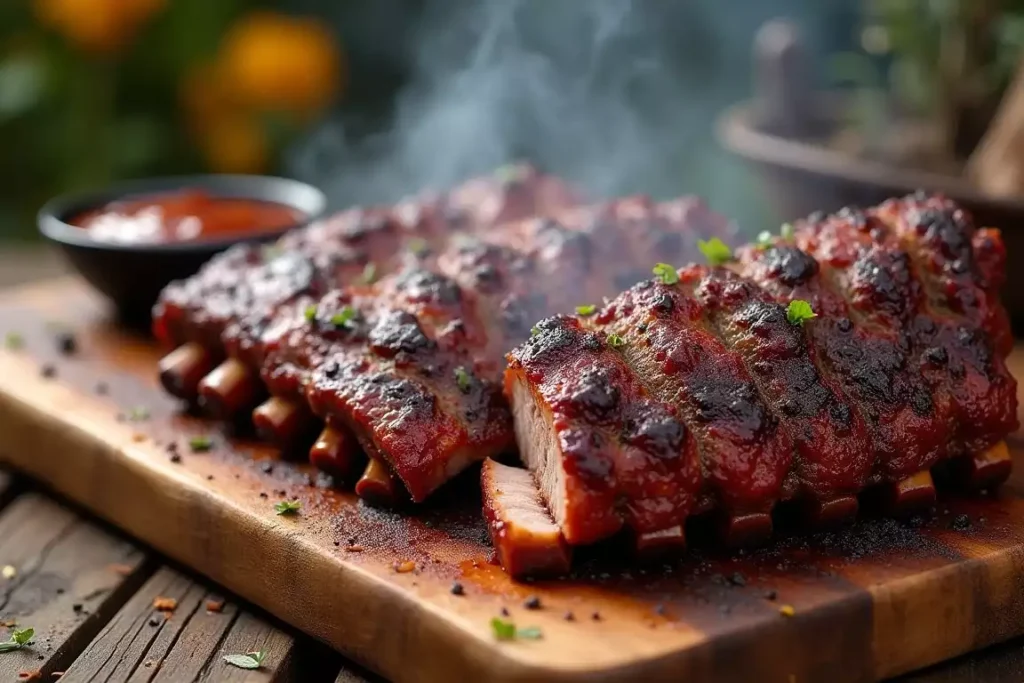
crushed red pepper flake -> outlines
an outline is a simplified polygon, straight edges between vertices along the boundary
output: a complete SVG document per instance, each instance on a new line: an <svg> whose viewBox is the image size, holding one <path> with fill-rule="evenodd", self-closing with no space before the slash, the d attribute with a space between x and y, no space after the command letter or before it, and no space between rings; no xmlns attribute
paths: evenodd
<svg viewBox="0 0 1024 683"><path fill-rule="evenodd" d="M354 553L363 552L364 550L364 546L356 544L352 544L345 548L346 552L350 552Z"/></svg>
<svg viewBox="0 0 1024 683"><path fill-rule="evenodd" d="M113 572L119 575L124 576L128 576L135 570L131 565L118 563L109 565L109 569Z"/></svg>
<svg viewBox="0 0 1024 683"><path fill-rule="evenodd" d="M408 573L414 571L416 567L416 562L409 560L401 562L396 562L394 566L394 570L398 573Z"/></svg>
<svg viewBox="0 0 1024 683"><path fill-rule="evenodd" d="M21 671L17 674L18 680L23 681L30 681L41 680L42 676L42 672L38 668L33 670L25 670Z"/></svg>
<svg viewBox="0 0 1024 683"><path fill-rule="evenodd" d="M218 613L222 612L225 604L225 600L206 600L205 607L208 612Z"/></svg>
<svg viewBox="0 0 1024 683"><path fill-rule="evenodd" d="M167 613L172 612L177 608L177 600L173 598L161 597L156 597L153 602L153 606L156 610Z"/></svg>

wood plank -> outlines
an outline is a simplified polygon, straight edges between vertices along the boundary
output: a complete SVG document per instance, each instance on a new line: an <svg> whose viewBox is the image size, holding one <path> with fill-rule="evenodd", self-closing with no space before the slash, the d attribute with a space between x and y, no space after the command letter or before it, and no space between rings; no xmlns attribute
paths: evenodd
<svg viewBox="0 0 1024 683"><path fill-rule="evenodd" d="M157 571L111 620L96 638L73 663L61 679L67 683L101 680L157 683L195 681L281 682L307 680L295 678L297 645L294 638L248 612L242 610L233 602L173 569L165 567ZM261 669L250 671L229 666L222 658L228 654L241 654L264 649L267 653ZM175 601L174 611L161 612L153 606L158 599Z"/></svg>
<svg viewBox="0 0 1024 683"><path fill-rule="evenodd" d="M0 516L0 565L12 566L17 573L9 580L0 580L0 621L22 628L34 627L36 635L32 647L0 656L0 680L14 680L19 672L39 670L44 677L64 669L144 579L147 572L144 554L129 542L114 536L58 504L35 493L26 493L17 498Z"/></svg>
<svg viewBox="0 0 1024 683"><path fill-rule="evenodd" d="M28 341L22 352L0 352L0 433L12 434L7 460L184 564L393 680L536 680L631 679L857 681L893 676L1024 632L1024 594L1019 588L1024 562L1024 467L1020 466L998 496L971 498L945 493L937 515L919 526L868 519L843 532L780 538L766 549L742 554L694 552L668 569L639 571L596 562L584 566L572 580L516 584L493 565L473 481L465 479L428 506L398 513L368 509L349 494L324 488L307 465L285 462L269 447L233 439L213 424L185 415L158 389L154 371L158 350L106 321L90 296L64 282L7 296L0 304L0 331L17 328ZM497 642L489 622L504 609L518 626L540 626L545 637L535 641ZM79 328L81 352L69 360L56 355L46 321L57 319ZM214 434L217 448L205 454L179 449L180 461L172 462L164 445L197 434ZM284 497L301 501L302 513L288 519L274 515L272 503ZM139 404L148 407L151 418L141 423L114 417ZM952 530L953 520L962 514L975 521L968 530ZM522 603L530 595L539 596L543 609L529 610ZM414 572L397 573L395 563L414 560ZM53 363L57 377L42 377L40 367ZM101 379L111 390L100 397L92 390ZM1012 454L1020 465L1024 448L1015 440ZM450 593L455 579L464 586L463 596ZM792 618L780 615L781 604L795 608Z"/></svg>

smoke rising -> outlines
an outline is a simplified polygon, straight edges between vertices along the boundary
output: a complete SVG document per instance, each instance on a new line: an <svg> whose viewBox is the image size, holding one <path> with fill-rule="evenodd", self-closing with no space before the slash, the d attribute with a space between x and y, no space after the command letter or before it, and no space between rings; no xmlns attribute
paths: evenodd
<svg viewBox="0 0 1024 683"><path fill-rule="evenodd" d="M291 171L324 187L335 206L389 200L424 187L444 187L514 160L527 160L573 180L600 197L642 191L658 195L677 195L693 189L685 176L702 170L694 155L708 146L708 122L721 103L705 94L714 87L709 63L719 58L704 14L689 2L645 2L641 0L450 0L428 3L406 29L378 32L379 48L409 74L383 129L365 134L358 121L340 119L325 124L299 145L290 159Z"/></svg>

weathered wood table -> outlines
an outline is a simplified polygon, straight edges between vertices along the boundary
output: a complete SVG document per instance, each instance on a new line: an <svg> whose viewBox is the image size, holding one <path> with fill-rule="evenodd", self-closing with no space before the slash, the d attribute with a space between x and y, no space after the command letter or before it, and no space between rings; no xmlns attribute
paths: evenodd
<svg viewBox="0 0 1024 683"><path fill-rule="evenodd" d="M27 481L0 472L0 566L6 570L0 580L0 625L0 641L15 629L33 628L36 634L28 648L0 654L0 681L96 681L211 682L215 681L341 683L381 680L183 568L173 566L164 558ZM1024 679L1024 640L1020 639L899 679L904 683L1018 683ZM263 650L266 655L259 670L247 670L227 664L225 656Z"/></svg>

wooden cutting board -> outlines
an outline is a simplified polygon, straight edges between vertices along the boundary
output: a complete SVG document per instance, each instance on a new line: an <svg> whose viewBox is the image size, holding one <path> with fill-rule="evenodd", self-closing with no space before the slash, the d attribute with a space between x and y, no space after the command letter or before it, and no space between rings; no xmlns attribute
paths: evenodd
<svg viewBox="0 0 1024 683"><path fill-rule="evenodd" d="M737 554L697 548L681 561L662 567L630 568L607 558L584 558L579 575L567 580L515 584L493 565L473 476L463 478L424 508L400 513L375 510L327 487L308 466L280 461L271 449L225 436L216 425L185 415L156 385L157 351L143 336L131 334L108 320L101 304L73 280L59 280L0 296L0 335L14 331L25 341L21 349L0 349L0 459L40 480L149 544L396 681L551 680L822 681L861 681L893 676L1024 632L1024 438L1010 440L1019 464L1010 482L994 495L971 498L944 495L934 516L904 523L870 518L842 531L809 535L789 532L768 548ZM489 623L504 610L518 627L539 626L543 639L498 642ZM57 352L54 329L61 325L77 330L79 352L66 358ZM302 501L301 515L275 516L273 503L286 498ZM207 453L192 453L189 436L211 434L217 446ZM1024 370L1024 351L1017 351L1010 364ZM167 443L179 444L180 462L173 462ZM539 596L540 609L527 609L523 603ZM416 569L400 573L395 567L411 561ZM453 582L463 585L464 596L451 593Z"/></svg>

